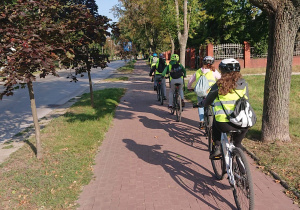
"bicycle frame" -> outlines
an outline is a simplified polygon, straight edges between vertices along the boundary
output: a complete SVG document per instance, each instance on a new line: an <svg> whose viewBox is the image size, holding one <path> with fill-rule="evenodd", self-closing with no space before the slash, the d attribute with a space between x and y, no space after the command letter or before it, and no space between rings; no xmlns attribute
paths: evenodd
<svg viewBox="0 0 300 210"><path fill-rule="evenodd" d="M228 138L226 133L222 133L221 136L221 140L222 148L224 156L224 161L226 166L226 170L228 175L229 181L232 186L235 186L235 181L232 169L232 152L235 147L232 143L228 141Z"/></svg>

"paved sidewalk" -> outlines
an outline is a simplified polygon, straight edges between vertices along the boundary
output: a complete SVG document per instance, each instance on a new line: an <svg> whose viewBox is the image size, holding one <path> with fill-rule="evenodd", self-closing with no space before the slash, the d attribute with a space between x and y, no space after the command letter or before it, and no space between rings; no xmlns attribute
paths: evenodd
<svg viewBox="0 0 300 210"><path fill-rule="evenodd" d="M148 68L143 61L137 61L134 74L127 86L128 90L117 109L113 125L109 130L97 156L94 171L95 176L89 185L85 186L78 201L80 205L79 209L89 210L146 209L154 210L181 209L236 209L233 195L226 178L218 182L214 177L212 168L208 157L207 140L197 127L198 123L197 110L193 109L191 104L187 102L182 118L182 122L175 122L175 116L170 115L166 105L161 106L156 99L156 94L153 90L153 84L148 76ZM298 209L298 206L293 204L292 200L285 196L281 184L276 184L272 178L259 171L253 161L249 158L254 183L255 197L255 209L259 210L272 209ZM105 87L103 83L98 86Z"/></svg>

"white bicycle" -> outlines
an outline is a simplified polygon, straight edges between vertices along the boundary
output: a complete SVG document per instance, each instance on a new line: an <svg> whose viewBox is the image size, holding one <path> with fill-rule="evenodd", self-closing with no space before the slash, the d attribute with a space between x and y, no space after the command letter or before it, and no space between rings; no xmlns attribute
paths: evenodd
<svg viewBox="0 0 300 210"><path fill-rule="evenodd" d="M232 142L232 136L237 132L242 132L240 131L231 131L228 133L231 141L229 141L226 133L221 133L221 149L222 155L211 160L213 168L215 175L218 180L222 180L226 172L227 173L229 182L233 189L233 193L236 205L238 209L250 209L250 210L254 209L254 195L253 184L249 165L246 157L243 152L240 148L234 146ZM209 148L209 151L212 151L213 147L213 143ZM213 139L208 139L211 141Z"/></svg>

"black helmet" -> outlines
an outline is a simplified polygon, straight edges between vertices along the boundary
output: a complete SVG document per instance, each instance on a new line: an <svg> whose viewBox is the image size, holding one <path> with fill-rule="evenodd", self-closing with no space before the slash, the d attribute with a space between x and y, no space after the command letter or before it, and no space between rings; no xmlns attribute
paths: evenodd
<svg viewBox="0 0 300 210"><path fill-rule="evenodd" d="M238 61L236 59L230 58L231 59L226 59L222 60L220 64L219 65L219 70L221 70L221 72L230 72L234 71L236 72L240 72L240 65Z"/></svg>
<svg viewBox="0 0 300 210"><path fill-rule="evenodd" d="M205 58L204 56L203 63L205 65L210 64L211 66L214 62L214 58L210 56L206 56Z"/></svg>

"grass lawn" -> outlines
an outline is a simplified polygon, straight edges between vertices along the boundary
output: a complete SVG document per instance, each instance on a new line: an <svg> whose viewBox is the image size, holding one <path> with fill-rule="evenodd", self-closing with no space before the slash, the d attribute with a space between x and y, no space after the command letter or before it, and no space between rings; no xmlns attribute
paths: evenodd
<svg viewBox="0 0 300 210"><path fill-rule="evenodd" d="M117 69L118 72L123 73L132 73L134 69L134 65L136 62L136 60L132 60L128 62L123 66Z"/></svg>
<svg viewBox="0 0 300 210"><path fill-rule="evenodd" d="M128 81L129 79L129 78L125 76L123 76L119 77L109 78L105 79L105 81L112 81L110 82L119 81Z"/></svg>
<svg viewBox="0 0 300 210"><path fill-rule="evenodd" d="M9 159L0 165L0 209L75 209L77 200L83 186L89 183L92 178L92 168L97 151L111 123L117 106L121 97L125 91L124 89L106 89L99 91L94 91L95 108L90 107L90 97L89 93L83 95L81 99L70 108L66 114L51 121L42 131L41 135L43 150L43 159L39 161L36 158L34 152L35 139L28 139L23 147L11 155Z"/></svg>
<svg viewBox="0 0 300 210"><path fill-rule="evenodd" d="M282 179L286 181L293 191L294 190L300 194L300 161L299 157L300 147L300 111L300 75L293 75L292 78L289 110L290 124L290 131L292 142L288 143L283 143L276 141L269 143L263 143L259 141L261 133L262 118L263 106L264 76L244 76L249 85L250 102L254 109L257 116L257 124L251 128L247 134L246 139L243 140L243 145L247 147L251 151L260 159L259 163L263 166L259 168L263 168L267 174L270 169L278 174ZM194 104L197 101L196 96L193 92L185 92L186 99L191 100ZM285 192L288 194L291 192L287 191Z"/></svg>

